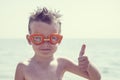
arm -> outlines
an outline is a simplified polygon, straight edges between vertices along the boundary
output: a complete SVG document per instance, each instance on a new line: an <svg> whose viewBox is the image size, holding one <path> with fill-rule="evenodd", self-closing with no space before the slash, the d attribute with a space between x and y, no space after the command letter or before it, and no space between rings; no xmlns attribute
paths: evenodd
<svg viewBox="0 0 120 80"><path fill-rule="evenodd" d="M89 80L101 80L101 76L98 70L91 64L89 64L87 70L87 71L89 75Z"/></svg>
<svg viewBox="0 0 120 80"><path fill-rule="evenodd" d="M21 63L20 62L17 66L15 76L15 80L25 80L24 77L23 71L24 69L23 70L24 65Z"/></svg>
<svg viewBox="0 0 120 80"><path fill-rule="evenodd" d="M89 80L100 80L100 76L101 77L99 72L98 71L89 61L87 57L88 56L83 56L85 51L85 45L83 45L80 52L78 60L78 65L74 64L74 63L68 60L65 60L66 64L65 62L66 65L65 70L73 73L83 77Z"/></svg>
<svg viewBox="0 0 120 80"><path fill-rule="evenodd" d="M67 71L77 75L83 77L87 79L89 79L89 76L87 71L83 71L79 69L81 68L76 64L75 64L71 61L67 59L63 59L65 60L63 61L65 65L65 71Z"/></svg>
<svg viewBox="0 0 120 80"><path fill-rule="evenodd" d="M92 80L100 80L101 78L100 74L96 68L90 63L87 56L84 56L85 52L86 45L83 45L80 52L78 60L78 65L81 71L84 71L88 73L89 78L87 79Z"/></svg>

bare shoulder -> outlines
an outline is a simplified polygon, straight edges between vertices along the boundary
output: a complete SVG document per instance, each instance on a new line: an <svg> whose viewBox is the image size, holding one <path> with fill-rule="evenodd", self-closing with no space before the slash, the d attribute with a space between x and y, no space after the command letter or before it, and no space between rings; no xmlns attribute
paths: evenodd
<svg viewBox="0 0 120 80"><path fill-rule="evenodd" d="M19 70L23 70L24 67L25 69L26 64L22 63L24 62L20 62L17 64L17 68L15 69Z"/></svg>
<svg viewBox="0 0 120 80"><path fill-rule="evenodd" d="M15 75L15 80L24 80L24 76L26 76L24 74L25 70L27 67L29 63L29 61L25 61L23 62L19 62L17 65Z"/></svg>
<svg viewBox="0 0 120 80"><path fill-rule="evenodd" d="M27 61L19 62L17 65L17 70L24 70L24 68L26 68L29 64L30 63L29 60L25 60Z"/></svg>

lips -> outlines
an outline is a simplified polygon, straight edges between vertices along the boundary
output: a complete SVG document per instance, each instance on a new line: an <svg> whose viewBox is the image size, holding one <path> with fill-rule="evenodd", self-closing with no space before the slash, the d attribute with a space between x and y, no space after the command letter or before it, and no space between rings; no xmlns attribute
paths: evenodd
<svg viewBox="0 0 120 80"><path fill-rule="evenodd" d="M41 49L39 50L46 51L50 51L52 49Z"/></svg>

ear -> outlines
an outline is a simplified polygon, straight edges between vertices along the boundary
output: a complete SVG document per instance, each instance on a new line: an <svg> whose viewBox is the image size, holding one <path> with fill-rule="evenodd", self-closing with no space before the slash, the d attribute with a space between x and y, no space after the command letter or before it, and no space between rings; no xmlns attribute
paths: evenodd
<svg viewBox="0 0 120 80"><path fill-rule="evenodd" d="M31 42L28 34L27 33L26 38L27 40L30 45L31 45Z"/></svg>

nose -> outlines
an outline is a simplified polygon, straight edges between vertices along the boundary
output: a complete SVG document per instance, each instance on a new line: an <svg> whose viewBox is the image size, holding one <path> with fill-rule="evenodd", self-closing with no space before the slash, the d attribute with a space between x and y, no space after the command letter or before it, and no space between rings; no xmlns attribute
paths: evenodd
<svg viewBox="0 0 120 80"><path fill-rule="evenodd" d="M45 45L49 45L50 43L50 39L44 39L44 43Z"/></svg>

